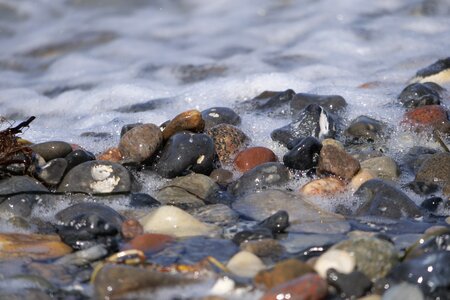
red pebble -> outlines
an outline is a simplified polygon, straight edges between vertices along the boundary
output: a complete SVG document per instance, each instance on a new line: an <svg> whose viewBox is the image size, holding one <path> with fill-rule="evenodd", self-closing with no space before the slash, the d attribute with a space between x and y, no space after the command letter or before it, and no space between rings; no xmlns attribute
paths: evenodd
<svg viewBox="0 0 450 300"><path fill-rule="evenodd" d="M245 172L255 167L264 163L271 162L276 162L277 158L273 151L267 148L263 147L251 147L239 152L234 161L235 168L241 172Z"/></svg>
<svg viewBox="0 0 450 300"><path fill-rule="evenodd" d="M160 234L143 234L138 236L137 236L124 245L121 250L135 249L143 251L147 253L150 252L157 252L165 248L168 243L174 241L174 237L168 235Z"/></svg>
<svg viewBox="0 0 450 300"><path fill-rule="evenodd" d="M435 129L440 129L444 126L446 126L448 122L447 115L445 108L439 105L425 105L427 106L422 106L411 110L405 113L402 123L407 124L418 126L429 126Z"/></svg>
<svg viewBox="0 0 450 300"><path fill-rule="evenodd" d="M122 160L123 156L119 149L117 147L113 147L106 150L97 157L97 160L102 160L114 162L118 162Z"/></svg>
<svg viewBox="0 0 450 300"><path fill-rule="evenodd" d="M307 274L297 278L276 286L264 294L261 300L317 300L324 299L327 294L327 284L319 275L315 274Z"/></svg>

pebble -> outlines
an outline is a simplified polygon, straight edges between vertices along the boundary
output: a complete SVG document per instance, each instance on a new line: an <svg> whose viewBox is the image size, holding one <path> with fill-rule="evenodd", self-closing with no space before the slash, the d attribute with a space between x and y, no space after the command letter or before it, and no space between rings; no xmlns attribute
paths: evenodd
<svg viewBox="0 0 450 300"><path fill-rule="evenodd" d="M193 216L202 222L213 224L220 226L229 226L237 223L239 218L238 213L231 209L228 205L220 204L211 204L196 208L190 211Z"/></svg>
<svg viewBox="0 0 450 300"><path fill-rule="evenodd" d="M325 177L327 178L316 179L309 182L304 185L299 189L300 193L306 196L330 196L335 195L344 191L345 191L346 186L345 182L337 178L333 177Z"/></svg>
<svg viewBox="0 0 450 300"><path fill-rule="evenodd" d="M421 165L417 172L415 177L415 181L427 183L432 184L436 184L442 187L446 185L450 184L450 153L446 152L442 153L438 153L430 155ZM447 195L450 195L448 192Z"/></svg>
<svg viewBox="0 0 450 300"><path fill-rule="evenodd" d="M364 169L369 170L375 173L377 177L383 179L394 180L398 179L399 175L400 175L400 171L396 162L391 158L387 156L381 156L379 157L370 158L361 162L361 168Z"/></svg>
<svg viewBox="0 0 450 300"><path fill-rule="evenodd" d="M219 124L207 130L206 133L212 138L214 142L214 146L220 161L225 164L232 161L232 160L238 152L248 144L249 140L248 136L243 132L239 128L229 124Z"/></svg>
<svg viewBox="0 0 450 300"><path fill-rule="evenodd" d="M406 170L414 174L416 174L418 169L419 169L423 162L433 154L437 152L435 149L425 147L417 146L413 146L415 147L410 148L406 154L402 157L401 166Z"/></svg>
<svg viewBox="0 0 450 300"><path fill-rule="evenodd" d="M143 125L143 123L137 122L138 123L127 124L123 125L121 129L120 136L122 138L124 134L135 127L142 125Z"/></svg>
<svg viewBox="0 0 450 300"><path fill-rule="evenodd" d="M124 159L139 163L149 159L156 151L160 146L162 144L163 136L160 129L157 125L151 124L145 124L134 127L125 133L121 138L119 143L118 148Z"/></svg>
<svg viewBox="0 0 450 300"><path fill-rule="evenodd" d="M382 278L387 275L390 271L398 262L398 254L393 244L385 240L374 238L368 238L362 237L360 238L354 238L342 241L334 245L331 249L336 249L345 251L355 258L357 271L358 270L362 272L372 281Z"/></svg>
<svg viewBox="0 0 450 300"><path fill-rule="evenodd" d="M55 217L58 222L56 225L58 233L63 241L75 249L86 249L95 245L100 244L105 245L107 249L114 251L117 249L117 243L124 218L117 212L113 209L105 205L98 203L92 203L86 202L73 205L57 213Z"/></svg>
<svg viewBox="0 0 450 300"><path fill-rule="evenodd" d="M186 212L174 206L161 206L139 220L143 227L145 233L157 233L171 235L178 237L182 237L200 235L210 235L215 233L219 230L216 226L204 224Z"/></svg>
<svg viewBox="0 0 450 300"><path fill-rule="evenodd" d="M275 213L267 218L258 223L256 226L266 228L268 229L274 234L280 233L284 231L289 225L289 216L287 212L283 210L280 210Z"/></svg>
<svg viewBox="0 0 450 300"><path fill-rule="evenodd" d="M274 237L273 233L269 229L262 227L253 227L255 228L250 228L236 233L233 238L232 241L237 245L242 245L240 244L246 243L250 241L258 241L267 239L271 239Z"/></svg>
<svg viewBox="0 0 450 300"><path fill-rule="evenodd" d="M82 250L77 251L66 255L60 258L55 261L55 265L65 265L84 266L103 258L108 254L108 250L102 245L96 245L89 248ZM48 265L45 266L48 267Z"/></svg>
<svg viewBox="0 0 450 300"><path fill-rule="evenodd" d="M297 259L290 258L277 263L272 269L268 270L263 270L259 272L254 278L254 282L259 285L262 285L267 288L270 289L276 286L310 273L314 273L314 269L309 265Z"/></svg>
<svg viewBox="0 0 450 300"><path fill-rule="evenodd" d="M266 267L259 257L250 252L244 251L240 251L231 258L228 262L226 266L233 274L244 277L252 277L256 275L260 271L266 268Z"/></svg>
<svg viewBox="0 0 450 300"><path fill-rule="evenodd" d="M241 172L245 172L250 170L255 167L264 163L271 162L276 162L277 158L274 152L268 148L262 147L252 147L246 149L242 151L237 154L234 160L234 165L237 170Z"/></svg>
<svg viewBox="0 0 450 300"><path fill-rule="evenodd" d="M241 119L239 115L235 111L230 108L226 107L211 107L201 112L201 116L205 123L205 129L211 128L219 124L228 124L237 126L241 123Z"/></svg>
<svg viewBox="0 0 450 300"><path fill-rule="evenodd" d="M157 200L151 196L145 193L132 193L130 196L130 200L129 205L134 208L142 208L157 207L161 205L161 203Z"/></svg>
<svg viewBox="0 0 450 300"><path fill-rule="evenodd" d="M345 180L349 180L359 171L360 167L360 163L354 158L351 155L337 147L330 145L326 145L321 148L317 170L317 174L332 174L342 178Z"/></svg>
<svg viewBox="0 0 450 300"><path fill-rule="evenodd" d="M11 177L7 177L0 180L0 196L5 196L22 193L49 193L49 190L38 181L30 177L26 176L13 176Z"/></svg>
<svg viewBox="0 0 450 300"><path fill-rule="evenodd" d="M339 141L335 139L329 138L322 140L322 146L327 145L331 145L335 147L342 149L340 150L345 150L344 145Z"/></svg>
<svg viewBox="0 0 450 300"><path fill-rule="evenodd" d="M190 110L183 112L178 115L169 122L165 127L162 133L163 140L167 140L176 133L183 131L200 132L204 131L205 125L205 121L203 120L201 112L197 110Z"/></svg>
<svg viewBox="0 0 450 300"><path fill-rule="evenodd" d="M279 142L284 145L286 145L293 140L302 137L312 136L319 139L332 138L336 135L336 120L323 108L317 104L310 104L303 110L299 114L290 124L274 130L271 134L271 138L275 141Z"/></svg>
<svg viewBox="0 0 450 300"><path fill-rule="evenodd" d="M395 300L399 299L418 300L423 300L425 299L423 294L419 288L415 285L407 283L400 283L400 284L390 287L383 295L382 300Z"/></svg>
<svg viewBox="0 0 450 300"><path fill-rule="evenodd" d="M442 98L439 92L443 88L432 82L427 82L425 83L413 83L404 88L398 97L399 102L406 108L414 108L423 106L428 105L440 105Z"/></svg>
<svg viewBox="0 0 450 300"><path fill-rule="evenodd" d="M258 240L253 240L241 243L240 244L240 250L250 252L254 254L259 257L273 260L277 260L285 254L285 249L277 240L273 239L262 239Z"/></svg>
<svg viewBox="0 0 450 300"><path fill-rule="evenodd" d="M347 106L347 102L342 96L338 95L318 95L303 93L297 93L290 102L291 113L294 115L298 114L299 112L311 104L317 104L321 106L330 112L337 113L342 110Z"/></svg>
<svg viewBox="0 0 450 300"><path fill-rule="evenodd" d="M430 212L435 212L437 209L439 205L439 204L443 202L443 199L440 197L432 197L425 199L420 205L420 207L425 209Z"/></svg>
<svg viewBox="0 0 450 300"><path fill-rule="evenodd" d="M142 225L137 220L133 219L128 219L123 222L121 226L121 230L120 230L123 237L123 238L131 240L132 239L138 236L143 234L144 231Z"/></svg>
<svg viewBox="0 0 450 300"><path fill-rule="evenodd" d="M51 160L46 164L36 170L36 174L37 178L46 184L52 186L58 185L62 179L68 165L66 158L56 158Z"/></svg>
<svg viewBox="0 0 450 300"><path fill-rule="evenodd" d="M101 194L118 193L123 193L130 192L132 185L131 176L128 170L123 167L122 165L106 161L88 161L76 166L65 175L57 190L58 192L73 193Z"/></svg>
<svg viewBox="0 0 450 300"><path fill-rule="evenodd" d="M441 59L430 65L418 71L417 72L415 78L412 79L411 82L433 82L438 84L442 84L446 83L450 81L450 57Z"/></svg>
<svg viewBox="0 0 450 300"><path fill-rule="evenodd" d="M233 181L233 172L230 171L222 168L217 168L219 169L215 169L211 172L210 177L218 184L223 186L227 186L229 184Z"/></svg>
<svg viewBox="0 0 450 300"><path fill-rule="evenodd" d="M377 178L377 174L369 169L361 168L358 172L352 179L350 183L350 185L353 191L355 191L364 183L371 179Z"/></svg>
<svg viewBox="0 0 450 300"><path fill-rule="evenodd" d="M41 156L47 161L49 161L56 158L63 158L67 156L68 154L72 152L72 148L70 144L65 142L59 141L51 141L47 142L41 143L31 145L30 148Z"/></svg>
<svg viewBox="0 0 450 300"><path fill-rule="evenodd" d="M293 169L300 170L307 170L317 166L319 159L319 154L322 148L322 144L314 137L310 136L303 139L297 144L288 151L283 157L283 161L286 166Z"/></svg>
<svg viewBox="0 0 450 300"><path fill-rule="evenodd" d="M360 197L361 202L356 211L356 216L362 216L367 215L384 217L394 219L399 219L403 217L416 218L422 216L422 212L418 206L404 193L396 187L386 181L379 179L371 179L362 184L354 194L355 196Z"/></svg>
<svg viewBox="0 0 450 300"><path fill-rule="evenodd" d="M450 122L447 117L447 113L446 109L442 106L438 105L428 105L412 109L405 113L402 123L403 124L411 125L418 130L428 128L434 129L444 133L450 133Z"/></svg>
<svg viewBox="0 0 450 300"><path fill-rule="evenodd" d="M196 134L188 132L181 132L175 134L169 138L162 151L159 159L154 166L157 173L163 177L168 178L172 178L183 175L189 170L193 172L202 174L209 175L215 166L216 156L214 141L207 134Z"/></svg>
<svg viewBox="0 0 450 300"><path fill-rule="evenodd" d="M341 273L347 274L351 273L354 269L356 265L355 258L345 251L336 249L330 249L321 255L315 263L314 266L315 271L323 278L326 279L327 277L327 272L329 269L333 269Z"/></svg>
<svg viewBox="0 0 450 300"><path fill-rule="evenodd" d="M245 173L237 180L229 186L228 190L231 194L236 195L242 195L254 191L265 189L271 187L278 186L286 183L290 179L290 175L289 171L283 164L276 162L272 162L268 163L265 163L258 166Z"/></svg>
<svg viewBox="0 0 450 300"><path fill-rule="evenodd" d="M96 159L99 160L108 161L117 163L121 162L124 158L124 156L118 147L110 147L100 154L98 155Z"/></svg>
<svg viewBox="0 0 450 300"><path fill-rule="evenodd" d="M254 112L255 111L259 111L266 112L270 115L284 115L289 114L289 110L286 106L294 97L296 92L291 89L284 91L265 91L251 100L246 101L241 104L245 110Z"/></svg>
<svg viewBox="0 0 450 300"><path fill-rule="evenodd" d="M205 205L204 200L210 195L219 189L217 185L210 177L200 174L193 173L188 175L175 178L164 187L157 192L155 196L158 200L160 202L165 205L172 205L183 208L190 208L199 207Z"/></svg>
<svg viewBox="0 0 450 300"><path fill-rule="evenodd" d="M83 149L77 149L68 154L65 158L67 162L67 166L66 171L67 172L76 166L84 162L85 162L97 159L96 158L94 154L90 152ZM109 159L104 159L107 160Z"/></svg>
<svg viewBox="0 0 450 300"><path fill-rule="evenodd" d="M164 249L167 245L175 240L173 236L163 234L147 233L146 234L142 234L135 237L122 246L121 249L122 251L126 250L133 249L139 250L144 252L148 255L158 252Z"/></svg>
<svg viewBox="0 0 450 300"><path fill-rule="evenodd" d="M357 140L360 139L371 140L373 141L378 139L383 136L383 134L386 128L386 124L382 122L367 116L362 115L351 121L351 123L345 131L345 135L346 135Z"/></svg>
<svg viewBox="0 0 450 300"><path fill-rule="evenodd" d="M19 194L3 198L0 198L0 214L2 218L9 219L15 217L27 218L32 214L32 210L36 203L41 199L39 195L33 194Z"/></svg>
<svg viewBox="0 0 450 300"><path fill-rule="evenodd" d="M307 274L300 277L296 278L274 287L265 293L261 299L262 300L295 300L316 299L314 300L324 299L328 293L327 288L327 283L319 276L315 274Z"/></svg>
<svg viewBox="0 0 450 300"><path fill-rule="evenodd" d="M59 257L72 252L72 248L63 243L57 235L32 234L10 233L0 233L0 260L10 260L24 258L29 258L39 260L51 259Z"/></svg>
<svg viewBox="0 0 450 300"><path fill-rule="evenodd" d="M355 271L348 273L342 273L334 269L329 269L327 272L327 282L332 286L336 288L340 297L344 299L354 299L358 298L362 296L368 292L372 286L372 282L365 275L365 274L359 271ZM408 297L404 299L409 299Z"/></svg>

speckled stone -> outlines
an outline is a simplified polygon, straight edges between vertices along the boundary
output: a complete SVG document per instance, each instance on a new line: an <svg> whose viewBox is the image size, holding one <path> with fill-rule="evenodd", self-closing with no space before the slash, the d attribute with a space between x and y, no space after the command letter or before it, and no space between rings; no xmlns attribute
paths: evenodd
<svg viewBox="0 0 450 300"><path fill-rule="evenodd" d="M345 131L345 134L349 137L357 139L366 139L375 140L383 136L383 132L386 128L386 124L382 123L382 122L366 116L359 116L351 122L351 123Z"/></svg>
<svg viewBox="0 0 450 300"><path fill-rule="evenodd" d="M219 157L219 160L223 163L229 163L240 150L245 147L249 140L249 138L238 128L232 125L228 124L219 124L207 130L206 133L211 136L214 142L216 152Z"/></svg>
<svg viewBox="0 0 450 300"><path fill-rule="evenodd" d="M160 146L162 142L163 135L159 127L153 124L144 124L135 127L126 132L121 138L118 147L121 153L125 159L140 163L150 158Z"/></svg>
<svg viewBox="0 0 450 300"><path fill-rule="evenodd" d="M162 136L164 140L168 139L177 132L186 131L198 132L202 132L205 126L205 123L200 112L197 110L189 110L184 112L183 112L178 115L169 122L165 127L162 133Z"/></svg>
<svg viewBox="0 0 450 300"><path fill-rule="evenodd" d="M427 105L421 107L415 108L405 113L402 124L412 125L419 130L427 128L435 129L445 133L450 133L450 121L448 120L447 113L446 109L442 106L438 105Z"/></svg>
<svg viewBox="0 0 450 300"><path fill-rule="evenodd" d="M318 174L332 174L340 177L346 180L350 180L360 169L360 163L354 158L349 154L337 147L331 145L327 145L322 147L320 154L319 161L317 169Z"/></svg>
<svg viewBox="0 0 450 300"><path fill-rule="evenodd" d="M423 162L416 175L415 181L428 183L437 184L443 187L450 184L450 153L441 153L433 154ZM450 191L446 194L450 196Z"/></svg>
<svg viewBox="0 0 450 300"><path fill-rule="evenodd" d="M234 160L234 165L236 169L242 172L245 172L255 167L264 163L271 162L277 162L277 157L273 151L265 147L251 147L239 152Z"/></svg>
<svg viewBox="0 0 450 300"><path fill-rule="evenodd" d="M383 179L395 180L400 176L400 171L398 167L396 162L391 158L387 156L377 157L371 158L361 162L361 168L364 169L369 170L375 173L377 177Z"/></svg>

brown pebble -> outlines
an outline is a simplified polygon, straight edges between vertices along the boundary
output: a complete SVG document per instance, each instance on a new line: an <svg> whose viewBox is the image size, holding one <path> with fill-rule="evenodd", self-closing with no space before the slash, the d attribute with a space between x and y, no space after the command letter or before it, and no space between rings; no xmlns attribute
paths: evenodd
<svg viewBox="0 0 450 300"><path fill-rule="evenodd" d="M327 144L322 147L320 152L319 161L317 169L317 174L332 174L340 177L346 180L350 180L360 169L360 165L359 161L354 158L349 154L343 150L338 147L331 145Z"/></svg>
<svg viewBox="0 0 450 300"><path fill-rule="evenodd" d="M170 236L171 235L159 234L148 233L146 234L138 235L123 246L121 250L137 249L143 251L147 253L151 252L155 253L163 249L170 243L174 241L174 237Z"/></svg>
<svg viewBox="0 0 450 300"><path fill-rule="evenodd" d="M274 152L268 148L262 147L252 147L244 150L238 153L234 161L235 168L241 172L245 172L257 166L267 162L276 162L277 158Z"/></svg>
<svg viewBox="0 0 450 300"><path fill-rule="evenodd" d="M217 183L221 185L225 186L229 184L233 181L233 174L231 171L224 169L220 168L218 169L214 169L209 176L211 178Z"/></svg>
<svg viewBox="0 0 450 300"><path fill-rule="evenodd" d="M126 132L121 138L118 146L124 158L130 160L134 162L142 162L150 158L156 151L160 146L162 142L162 134L160 129L157 125L153 124L143 124L138 126L134 127Z"/></svg>
<svg viewBox="0 0 450 300"><path fill-rule="evenodd" d="M123 221L121 229L122 235L125 239L132 239L136 237L137 236L142 235L144 231L142 225L137 220L133 219Z"/></svg>
<svg viewBox="0 0 450 300"><path fill-rule="evenodd" d="M178 115L168 123L165 127L163 131L163 139L166 140L176 133L185 130L195 132L202 132L205 126L205 123L201 115L201 113L197 110L190 110L182 113Z"/></svg>
<svg viewBox="0 0 450 300"><path fill-rule="evenodd" d="M97 156L97 160L109 161L114 162L118 162L122 160L122 154L120 150L116 147L113 147L109 148L99 155Z"/></svg>
<svg viewBox="0 0 450 300"><path fill-rule="evenodd" d="M328 288L326 281L322 279L319 275L315 274L307 274L300 277L291 280L280 285L276 286L264 294L260 300L305 300L317 300L324 299L328 292L327 288Z"/></svg>

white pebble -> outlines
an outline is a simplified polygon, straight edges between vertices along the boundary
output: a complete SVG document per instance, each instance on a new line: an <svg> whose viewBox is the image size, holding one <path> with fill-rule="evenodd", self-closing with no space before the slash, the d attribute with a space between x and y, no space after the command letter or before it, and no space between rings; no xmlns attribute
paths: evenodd
<svg viewBox="0 0 450 300"><path fill-rule="evenodd" d="M332 268L341 273L347 274L352 272L355 267L355 258L345 251L336 249L331 249L326 252L319 257L315 264L314 268L319 275L323 278L326 278L326 274L327 270Z"/></svg>
<svg viewBox="0 0 450 300"><path fill-rule="evenodd" d="M236 275L244 277L252 277L256 275L260 271L266 268L266 267L259 257L250 252L246 251L240 251L231 258L226 266L230 271Z"/></svg>

